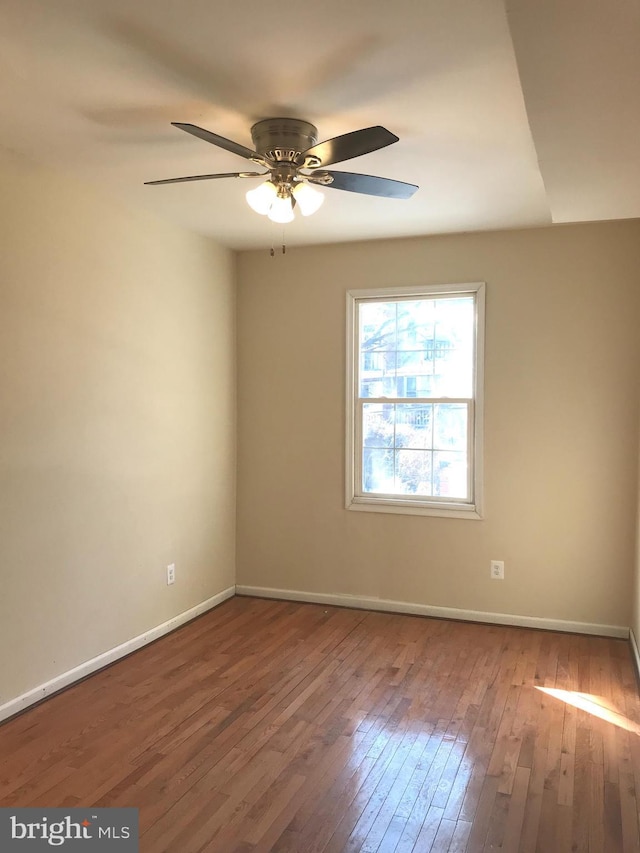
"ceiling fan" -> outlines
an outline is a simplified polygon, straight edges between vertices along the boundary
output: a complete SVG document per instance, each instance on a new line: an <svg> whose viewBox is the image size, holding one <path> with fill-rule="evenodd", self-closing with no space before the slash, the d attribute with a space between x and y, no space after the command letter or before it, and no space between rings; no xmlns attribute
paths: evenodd
<svg viewBox="0 0 640 853"><path fill-rule="evenodd" d="M314 185L374 196L405 199L410 198L419 187L415 185L391 179L355 173L326 170L327 166L375 151L398 141L398 137L383 127L375 126L353 131L319 143L317 128L307 121L291 118L273 118L259 121L250 129L255 150L192 124L173 122L173 126L203 140L247 159L267 170L259 173L254 171L190 176L145 182L148 186L223 178L267 178L257 187L247 192L246 197L252 209L278 223L291 222L294 217L294 207L298 205L302 215L310 215L318 210L324 198Z"/></svg>

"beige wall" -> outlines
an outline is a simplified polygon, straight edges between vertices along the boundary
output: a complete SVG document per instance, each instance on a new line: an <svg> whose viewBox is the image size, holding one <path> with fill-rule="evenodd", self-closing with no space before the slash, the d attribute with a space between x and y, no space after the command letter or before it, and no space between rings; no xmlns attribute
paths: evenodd
<svg viewBox="0 0 640 853"><path fill-rule="evenodd" d="M272 259L266 251L244 253L239 257L238 330L239 409L238 584L286 589L347 594L466 609L620 626L630 625L637 495L640 268L640 222L628 222L343 245L295 250ZM487 281L485 451L485 520L475 521L350 512L344 509L344 382L345 290L352 288L479 280ZM505 560L506 580L489 580L489 559Z"/></svg>
<svg viewBox="0 0 640 853"><path fill-rule="evenodd" d="M88 188L6 155L0 155L0 506L0 704L198 604L234 583L235 513L235 321L233 256L208 240L167 226L147 214L136 214ZM176 562L177 583L166 587L166 564Z"/></svg>

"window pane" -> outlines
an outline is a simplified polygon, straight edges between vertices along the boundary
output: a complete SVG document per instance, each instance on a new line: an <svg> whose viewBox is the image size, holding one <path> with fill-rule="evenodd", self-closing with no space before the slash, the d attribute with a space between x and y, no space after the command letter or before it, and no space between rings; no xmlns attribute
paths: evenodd
<svg viewBox="0 0 640 853"><path fill-rule="evenodd" d="M363 452L363 488L364 492L394 493L394 450L375 449L364 447Z"/></svg>
<svg viewBox="0 0 640 853"><path fill-rule="evenodd" d="M369 378L363 380L360 397L364 398L395 397L396 383L395 376L391 377Z"/></svg>
<svg viewBox="0 0 640 853"><path fill-rule="evenodd" d="M435 377L432 375L424 375L417 378L416 385L416 397L423 397L436 396L436 388Z"/></svg>
<svg viewBox="0 0 640 853"><path fill-rule="evenodd" d="M368 352L361 352L360 361L360 397L396 397L396 351L376 351Z"/></svg>
<svg viewBox="0 0 640 853"><path fill-rule="evenodd" d="M433 404L397 404L396 409L396 446L421 449L431 449L433 441L432 425L433 421Z"/></svg>
<svg viewBox="0 0 640 853"><path fill-rule="evenodd" d="M395 406L391 404L363 404L363 443L365 447L376 447L380 448L393 447L394 443L395 419Z"/></svg>
<svg viewBox="0 0 640 853"><path fill-rule="evenodd" d="M397 312L396 307L397 303L393 301L387 302L365 302L360 305L360 352L367 352L383 350L396 351L396 318Z"/></svg>
<svg viewBox="0 0 640 853"><path fill-rule="evenodd" d="M438 449L450 449L462 451L466 451L468 446L467 422L468 418L468 410L466 404L436 404L434 408L434 431L433 448Z"/></svg>
<svg viewBox="0 0 640 853"><path fill-rule="evenodd" d="M396 467L395 494L413 494L432 495L432 453L428 451L410 449L396 450Z"/></svg>
<svg viewBox="0 0 640 853"><path fill-rule="evenodd" d="M425 389L429 389L426 393L430 394L434 384L434 362L430 350L406 350L397 352L397 397L408 397L425 396Z"/></svg>
<svg viewBox="0 0 640 853"><path fill-rule="evenodd" d="M425 348L425 342L432 340L434 332L435 316L435 300L430 300L422 299L418 300L398 301L397 328L398 350L420 350Z"/></svg>
<svg viewBox="0 0 640 853"><path fill-rule="evenodd" d="M467 452L434 451L433 456L433 472L434 490L433 494L437 496L464 499L468 498L467 471Z"/></svg>

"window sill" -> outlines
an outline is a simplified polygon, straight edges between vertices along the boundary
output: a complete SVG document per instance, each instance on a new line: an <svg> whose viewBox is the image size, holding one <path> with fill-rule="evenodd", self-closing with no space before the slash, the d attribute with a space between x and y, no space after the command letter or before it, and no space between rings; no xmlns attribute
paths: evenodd
<svg viewBox="0 0 640 853"><path fill-rule="evenodd" d="M483 516L476 505L444 504L428 504L397 500L364 498L355 497L347 504L346 509L355 511L426 516L473 520L482 520Z"/></svg>

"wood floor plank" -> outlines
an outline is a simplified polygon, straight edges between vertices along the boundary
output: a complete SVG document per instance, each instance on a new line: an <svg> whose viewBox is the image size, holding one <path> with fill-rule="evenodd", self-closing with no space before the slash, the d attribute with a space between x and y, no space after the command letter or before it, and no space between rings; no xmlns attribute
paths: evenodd
<svg viewBox="0 0 640 853"><path fill-rule="evenodd" d="M432 806L428 811L415 841L415 845L411 848L415 851L431 851L439 830L443 815L443 809L438 807Z"/></svg>
<svg viewBox="0 0 640 853"><path fill-rule="evenodd" d="M574 848L578 850L583 849L588 850L589 803L590 789L590 768L588 734L584 724L578 728L576 736L576 752L573 809L572 816L573 828L572 837Z"/></svg>
<svg viewBox="0 0 640 853"><path fill-rule="evenodd" d="M132 806L140 808L141 853L417 853L501 850L505 853L640 853L640 699L628 643L618 640L345 609L327 606L236 597L164 638L0 726L0 806Z"/></svg>
<svg viewBox="0 0 640 853"><path fill-rule="evenodd" d="M467 848L468 840L472 827L472 823L466 821L458 820L448 849L449 853L465 853Z"/></svg>
<svg viewBox="0 0 640 853"><path fill-rule="evenodd" d="M469 853L475 853L484 850L485 842L492 823L499 781L497 777L487 775L484 780L470 834L467 847ZM499 815L498 819L501 823L503 818L502 809L499 809ZM498 803L501 805L502 799Z"/></svg>
<svg viewBox="0 0 640 853"><path fill-rule="evenodd" d="M531 770L526 767L517 767L514 777L514 782L510 796L509 808L502 838L503 849L516 851L521 849L521 839Z"/></svg>

